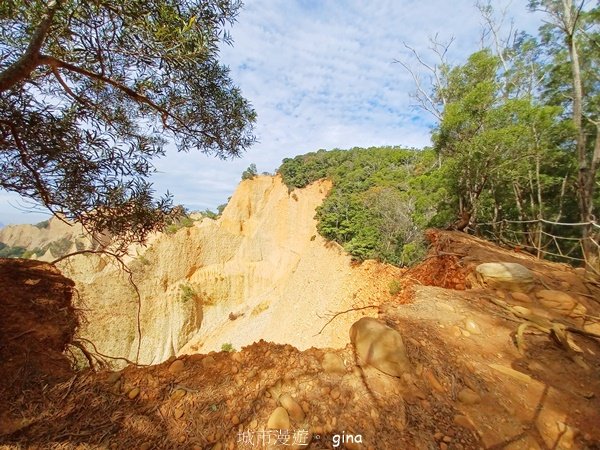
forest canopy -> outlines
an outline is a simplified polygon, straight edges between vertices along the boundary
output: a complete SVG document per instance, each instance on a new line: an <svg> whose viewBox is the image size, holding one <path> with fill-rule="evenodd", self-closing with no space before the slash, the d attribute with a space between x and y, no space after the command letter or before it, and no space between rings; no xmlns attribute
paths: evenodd
<svg viewBox="0 0 600 450"><path fill-rule="evenodd" d="M0 187L16 193L48 208L52 213L81 222L87 229L120 237L125 243L143 241L149 232L162 228L174 213L170 195L156 200L148 177L153 171L152 161L164 155L167 141L173 142L179 151L199 151L223 158L238 156L254 143L253 126L256 114L229 76L229 70L218 61L219 44L232 42L224 26L234 23L242 2L215 0L100 0L91 2L79 0L3 0L0 4Z"/></svg>
<svg viewBox="0 0 600 450"><path fill-rule="evenodd" d="M579 264L594 261L598 270L600 195L599 183L600 151L600 6L591 7L584 2L544 0L531 2L529 7L543 12L545 20L536 37L511 30L504 37L490 3L478 5L487 27L483 36L489 36L488 43L460 64L450 64L446 58L449 43L432 40L433 60L412 51L422 74L405 61L399 61L415 78L414 106L430 113L435 120L432 136L433 148L419 151L393 147L322 151L284 160L279 172L290 188L301 187L319 178L330 177L334 182L333 190L317 212L318 228L323 236L338 242L358 259L375 258L396 264L410 264L423 254L422 233L425 227L438 226L463 229L533 253ZM427 75L432 82L428 87L423 81Z"/></svg>

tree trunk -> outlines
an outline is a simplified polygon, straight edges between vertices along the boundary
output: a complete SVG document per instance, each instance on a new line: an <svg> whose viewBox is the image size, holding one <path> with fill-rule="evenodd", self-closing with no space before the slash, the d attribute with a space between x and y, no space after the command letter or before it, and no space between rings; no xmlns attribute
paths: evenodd
<svg viewBox="0 0 600 450"><path fill-rule="evenodd" d="M597 160L600 159L600 144L597 137L593 156L589 161L586 149L587 145L585 132L583 126L583 91L579 55L575 36L579 14L573 16L573 5L572 0L563 0L563 16L564 28L571 66L572 78L573 110L573 122L576 134L576 150L578 162L577 191L580 216L582 222L594 221L593 210L593 203L596 173L598 168ZM598 250L593 244L590 238L593 231L591 226L582 226L582 242L585 260L597 259Z"/></svg>

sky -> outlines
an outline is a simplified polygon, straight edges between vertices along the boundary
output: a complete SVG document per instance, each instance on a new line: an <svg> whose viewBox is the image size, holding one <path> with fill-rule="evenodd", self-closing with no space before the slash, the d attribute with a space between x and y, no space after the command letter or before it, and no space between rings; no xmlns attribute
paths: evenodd
<svg viewBox="0 0 600 450"><path fill-rule="evenodd" d="M198 153L178 153L172 148L163 159L154 162L158 172L151 177L158 196L171 191L175 204L182 204L191 210L215 209L232 195L243 171L253 162L260 172L273 172L284 158L322 149L396 145L419 148L430 144L430 132L435 123L429 114L414 107L410 94L415 90L412 76L394 60L404 60L418 70L418 65L403 43L413 46L426 60L434 61L429 39L437 34L439 41L455 39L448 52L449 62L459 64L480 47L482 19L472 0L245 0L245 4L230 32L234 41L233 46L223 46L220 60L231 69L231 77L257 112L256 135L259 141L237 160L220 160ZM0 190L0 224L39 222L47 217L17 196ZM505 6L517 29L535 33L541 22L540 17L528 12L525 0L494 2L495 7Z"/></svg>

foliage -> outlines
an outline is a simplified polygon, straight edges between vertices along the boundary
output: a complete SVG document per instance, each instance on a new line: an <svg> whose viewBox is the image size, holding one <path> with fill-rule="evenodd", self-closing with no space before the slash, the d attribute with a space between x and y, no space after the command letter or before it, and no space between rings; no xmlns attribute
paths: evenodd
<svg viewBox="0 0 600 450"><path fill-rule="evenodd" d="M221 351L226 352L235 352L236 350L231 343L223 343L221 347Z"/></svg>
<svg viewBox="0 0 600 450"><path fill-rule="evenodd" d="M180 216L170 221L169 225L167 225L164 231L168 234L173 234L183 228L189 228L194 226L194 220L189 216L187 212L183 212Z"/></svg>
<svg viewBox="0 0 600 450"><path fill-rule="evenodd" d="M0 242L0 257L5 258L22 258L27 249L23 247L17 246L12 247L4 243Z"/></svg>
<svg viewBox="0 0 600 450"><path fill-rule="evenodd" d="M397 280L392 280L389 284L389 291L390 295L395 296L402 290L402 284Z"/></svg>
<svg viewBox="0 0 600 450"><path fill-rule="evenodd" d="M254 142L253 129L256 114L229 77L229 69L218 62L219 43L232 43L226 29L235 19L242 4L237 0L150 0L49 1L8 0L0 2L0 187L38 202L54 213L79 221L90 230L121 238L126 243L143 242L148 234L162 228L173 214L170 194L156 201L148 176L154 171L152 160L164 155L166 142L173 141L179 151L197 150L220 157L238 156Z"/></svg>
<svg viewBox="0 0 600 450"><path fill-rule="evenodd" d="M241 178L242 180L246 180L255 178L258 174L256 165L252 162L247 169L243 172Z"/></svg>
<svg viewBox="0 0 600 450"><path fill-rule="evenodd" d="M39 229L44 229L49 227L50 220L45 220L43 221L38 223L33 226L37 227Z"/></svg>
<svg viewBox="0 0 600 450"><path fill-rule="evenodd" d="M190 301L194 301L194 302L198 299L198 295L195 289L191 286L187 284L181 284L180 287L181 294L180 295L180 300L184 303L186 303Z"/></svg>
<svg viewBox="0 0 600 450"><path fill-rule="evenodd" d="M434 223L437 212L437 203L441 195L439 183L430 175L434 169L435 155L432 150L419 151L397 147L381 147L377 148L326 151L321 150L291 159L285 159L278 170L289 189L303 187L316 180L326 177L332 179L334 185L328 196L317 211L318 231L325 238L338 242L352 255L359 260L373 258L399 265L412 264L422 252L415 250L422 247L421 230Z"/></svg>

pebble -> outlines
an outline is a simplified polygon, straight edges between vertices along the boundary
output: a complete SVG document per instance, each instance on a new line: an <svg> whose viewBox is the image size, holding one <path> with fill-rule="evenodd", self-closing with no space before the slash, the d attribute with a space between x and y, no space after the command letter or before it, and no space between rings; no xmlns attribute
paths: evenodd
<svg viewBox="0 0 600 450"><path fill-rule="evenodd" d="M106 382L108 384L113 384L120 380L122 375L122 373L120 372L113 372L107 377Z"/></svg>
<svg viewBox="0 0 600 450"><path fill-rule="evenodd" d="M238 425L240 422L239 416L234 414L231 419L232 424L234 425Z"/></svg>
<svg viewBox="0 0 600 450"><path fill-rule="evenodd" d="M168 372L175 375L179 373L184 370L185 365L183 360L178 359L171 363L171 364L168 369Z"/></svg>
<svg viewBox="0 0 600 450"><path fill-rule="evenodd" d="M203 358L201 363L204 368L208 368L214 366L215 362L215 358L214 357L209 355Z"/></svg>
<svg viewBox="0 0 600 450"><path fill-rule="evenodd" d="M532 301L531 297L528 294L520 292L512 292L511 295L512 299L519 302L527 303L531 303Z"/></svg>
<svg viewBox="0 0 600 450"><path fill-rule="evenodd" d="M139 395L141 391L139 387L135 387L128 392L128 398L133 400L134 399Z"/></svg>
<svg viewBox="0 0 600 450"><path fill-rule="evenodd" d="M476 430L473 424L469 418L463 415L455 415L453 419L454 424L455 424L464 428L472 430Z"/></svg>
<svg viewBox="0 0 600 450"><path fill-rule="evenodd" d="M477 323L472 319L471 320L470 318L465 320L465 328L468 332L472 334L477 335L481 334L481 330Z"/></svg>
<svg viewBox="0 0 600 450"><path fill-rule="evenodd" d="M287 411L283 406L279 406L272 412L268 419L267 428L272 429L279 429L288 430L290 427L290 423L289 416Z"/></svg>
<svg viewBox="0 0 600 450"><path fill-rule="evenodd" d="M481 402L481 397L474 391L468 388L463 388L458 394L458 400L463 403L469 405L473 405Z"/></svg>
<svg viewBox="0 0 600 450"><path fill-rule="evenodd" d="M184 411L178 408L174 410L174 417L175 419L179 419L184 415Z"/></svg>
<svg viewBox="0 0 600 450"><path fill-rule="evenodd" d="M438 392L443 393L445 392L445 390L441 384L435 376L430 370L425 371L425 376L429 382L432 388Z"/></svg>
<svg viewBox="0 0 600 450"><path fill-rule="evenodd" d="M172 392L171 397L172 400L178 400L182 398L186 395L186 391L183 389L177 389Z"/></svg>
<svg viewBox="0 0 600 450"><path fill-rule="evenodd" d="M279 401L281 405L285 408L289 415L293 420L297 422L301 422L305 420L305 415L303 410L301 406L296 402L289 393L284 393L279 397Z"/></svg>
<svg viewBox="0 0 600 450"><path fill-rule="evenodd" d="M140 445L139 450L148 450L152 448L152 444L149 442L144 442L144 443Z"/></svg>
<svg viewBox="0 0 600 450"><path fill-rule="evenodd" d="M339 389L335 388L331 391L331 397L335 400L336 400L340 397L341 393Z"/></svg>

